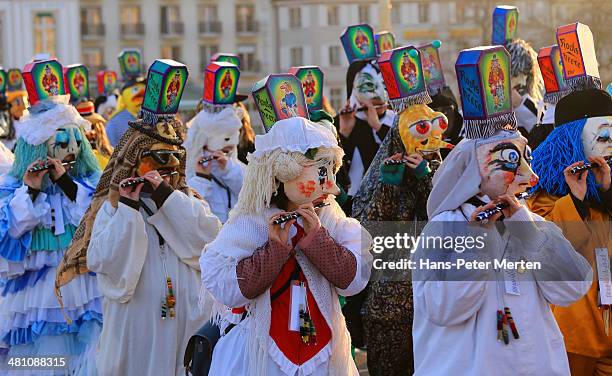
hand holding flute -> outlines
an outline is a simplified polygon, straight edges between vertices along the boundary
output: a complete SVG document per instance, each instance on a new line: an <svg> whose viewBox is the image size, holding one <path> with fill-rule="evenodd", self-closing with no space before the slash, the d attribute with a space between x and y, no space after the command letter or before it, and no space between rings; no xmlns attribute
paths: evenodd
<svg viewBox="0 0 612 376"><path fill-rule="evenodd" d="M302 216L297 211L293 211L293 212L283 215L273 221L273 224L278 225L300 217ZM319 209L330 205L330 204L326 202L322 202L314 206L315 209Z"/></svg>
<svg viewBox="0 0 612 376"><path fill-rule="evenodd" d="M147 182L147 179L144 177L136 177L134 178L130 178L126 179L120 183L120 188L126 188L135 186L139 184ZM176 171L173 171L169 172L163 173L159 175L161 178L171 176L178 174L178 172Z"/></svg>
<svg viewBox="0 0 612 376"><path fill-rule="evenodd" d="M38 160L29 165L24 174L23 179L24 184L34 189L40 190L45 175L49 173L52 180L54 181L61 177L66 172L66 168L68 168L76 163L75 161L67 162L63 163L56 159L50 158L46 160Z"/></svg>
<svg viewBox="0 0 612 376"><path fill-rule="evenodd" d="M572 174L576 174L596 168L600 167L601 166L597 163L593 163L585 162L584 164L572 167L569 171ZM612 166L612 156L605 156L603 158L608 166Z"/></svg>
<svg viewBox="0 0 612 376"><path fill-rule="evenodd" d="M482 207L477 209L472 216L472 221L482 223L486 223L489 219L493 219L495 216L495 220L500 216L503 211L512 207L515 206L512 211L512 213L521 208L518 202L520 200L528 198L530 194L527 192L523 192L518 194L513 198L507 195L500 197L501 202L496 203L490 203Z"/></svg>

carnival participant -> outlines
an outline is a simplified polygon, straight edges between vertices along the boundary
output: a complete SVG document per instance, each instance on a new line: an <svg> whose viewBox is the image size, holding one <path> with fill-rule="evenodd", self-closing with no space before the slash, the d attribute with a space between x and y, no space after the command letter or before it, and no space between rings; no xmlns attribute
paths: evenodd
<svg viewBox="0 0 612 376"><path fill-rule="evenodd" d="M593 40L586 25L578 24L579 55L584 57L585 70L583 74L565 77L569 93L559 100L555 108L554 129L534 152L533 169L541 178L529 203L531 210L558 224L575 247L598 272L609 268L610 246L612 238L612 190L610 186L610 161L612 157L612 99L608 93L601 89L596 57L586 51L594 51ZM610 315L610 302L602 292L607 288L607 282L595 276L591 288L583 298L568 307L554 306L553 312L564 338L572 375L597 375L612 373L612 339L609 335ZM567 25L557 29L558 40L565 37L562 32L575 25ZM576 52L561 49L562 58L570 59Z"/></svg>
<svg viewBox="0 0 612 376"><path fill-rule="evenodd" d="M100 114L107 122L116 110L118 97L117 90L117 75L115 71L100 71L96 74L97 80L97 86L98 96L94 99L95 112Z"/></svg>
<svg viewBox="0 0 612 376"><path fill-rule="evenodd" d="M24 110L28 107L27 91L23 90L23 78L19 69L14 68L7 71L7 77L6 100L8 108L8 127L2 140L6 147L13 150L15 146L18 136L17 124L19 120L23 115Z"/></svg>
<svg viewBox="0 0 612 376"><path fill-rule="evenodd" d="M186 175L188 185L196 190L209 204L213 213L224 223L227 219L229 211L233 208L237 201L242 184L245 165L238 158L238 147L242 125L241 119L244 114L240 108L233 105L248 98L236 93L238 84L239 72L238 68L228 63L218 63L214 62L208 65L205 74L210 77L207 82L216 83L222 85L228 81L222 79L229 72L233 79L226 91L216 88L216 95L205 88L203 98L202 108L188 124L187 139L185 146L187 157Z"/></svg>
<svg viewBox="0 0 612 376"><path fill-rule="evenodd" d="M344 164L349 176L350 186L342 187L351 198L359 188L363 176L369 167L379 147L393 124L396 115L387 107L388 97L380 70L373 60L377 59L372 30L369 25L355 25L346 29L341 39L350 64L346 75L347 95L347 103L334 120L340 137L340 143L345 153ZM362 48L357 48L357 40Z"/></svg>
<svg viewBox="0 0 612 376"><path fill-rule="evenodd" d="M67 368L54 373L95 375L95 352L102 323L102 304L95 277L86 273L61 289L65 297L63 310L53 293L55 271L88 205L100 175L98 165L83 130L88 124L68 102L62 77L62 67L57 60L45 60L27 64L24 70L31 106L20 119L20 134L15 150L15 161L9 174L0 177L0 250L0 276L4 282L0 304L0 347L8 347L7 357L35 357L66 356ZM41 85L43 73L53 85Z"/></svg>
<svg viewBox="0 0 612 376"><path fill-rule="evenodd" d="M465 120L466 138L453 149L434 176L432 191L427 203L429 222L421 235L426 238L444 235L456 240L463 236L478 236L483 238L481 247L461 248L456 245L418 245L412 260L418 264L426 260L451 263L448 270L420 267L412 272L414 299L414 320L413 333L415 364L415 375L435 375L458 374L464 375L517 374L570 375L561 334L555 322L549 304L569 305L584 295L590 286L592 272L586 260L575 251L558 227L533 213L515 196L536 183L537 178L529 166L531 155L526 139L518 132L510 98L509 55L503 47L480 47L461 51L456 66ZM495 56L507 77L493 90L488 84L490 69L476 70L478 64L492 64ZM452 267L461 261L481 262L485 264L471 269ZM529 270L527 261L540 263L542 270ZM504 262L497 267L487 267L486 262ZM479 91L483 96L472 96ZM507 264L508 260L519 264Z"/></svg>
<svg viewBox="0 0 612 376"><path fill-rule="evenodd" d="M141 108L144 99L145 79L142 75L140 53L135 50L123 50L118 57L123 78L123 84L114 114L110 117L106 126L106 132L112 147L116 147L121 137L129 127L128 123L135 120Z"/></svg>
<svg viewBox="0 0 612 376"><path fill-rule="evenodd" d="M63 286L78 275L95 272L104 300L105 324L101 335L97 358L98 375L181 375L185 373L182 356L189 337L206 319L197 306L200 273L198 259L202 248L215 237L220 227L220 222L210 211L208 204L195 196L185 183L184 170L184 155L176 129L183 126L175 117L187 77L187 68L182 64L169 60L156 60L150 69L165 73L163 77L155 77L164 83L178 72L180 79L176 93L170 95L165 91L149 94L150 102L145 102L138 120L129 123L130 128L122 138L101 178L89 208L58 271L57 286Z"/></svg>
<svg viewBox="0 0 612 376"><path fill-rule="evenodd" d="M302 117L293 117L274 122L265 135L255 137L256 151L251 155L238 203L216 239L204 249L201 259L204 306L213 306L213 316L221 319L221 336L214 349L209 375L224 375L229 372L238 375L316 375L330 374L357 375L358 371L351 356L350 337L341 311L338 295L354 295L365 287L370 273L371 261L370 249L371 239L356 220L347 218L332 198L339 192L334 176L341 163L342 153L333 134L325 128ZM307 113L298 80L296 85L285 85L296 94L299 113ZM230 307L235 317L228 319ZM274 110L266 107L266 114ZM265 103L280 103L276 100Z"/></svg>
<svg viewBox="0 0 612 376"><path fill-rule="evenodd" d="M383 77L387 85L397 88L396 82L402 82L401 65L415 64L418 80L407 90L399 92L389 99L390 107L397 113L396 122L382 143L353 200L353 216L362 223L386 221L427 221L427 215L424 204L431 190L431 179L441 162L440 149L453 147L442 140L448 123L444 114L432 110L427 104L431 101L421 67L421 52L413 47L395 48L390 55L382 57L378 62L383 70ZM412 347L412 290L410 281L371 281L368 287L365 309L364 325L368 352L368 369L371 375L396 375L413 374ZM402 61L396 67L393 61Z"/></svg>

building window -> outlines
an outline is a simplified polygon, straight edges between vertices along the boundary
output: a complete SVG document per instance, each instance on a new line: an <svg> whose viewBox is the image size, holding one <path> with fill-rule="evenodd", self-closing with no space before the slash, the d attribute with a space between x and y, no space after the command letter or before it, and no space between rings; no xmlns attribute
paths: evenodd
<svg viewBox="0 0 612 376"><path fill-rule="evenodd" d="M344 102L342 95L342 89L340 88L331 88L330 91L330 99L329 97L330 104L335 111L338 112L342 109L344 105L345 100Z"/></svg>
<svg viewBox="0 0 612 376"><path fill-rule="evenodd" d="M241 64L241 70L248 72L258 72L260 67L259 66L259 62L256 55L256 45L238 45L237 48L237 55L239 56Z"/></svg>
<svg viewBox="0 0 612 376"><path fill-rule="evenodd" d="M340 59L341 52L340 50L340 46L330 46L329 49L329 66L338 66L341 64Z"/></svg>
<svg viewBox="0 0 612 376"><path fill-rule="evenodd" d="M102 22L102 12L101 7L82 7L81 10L81 29L82 35L87 36L104 36L104 26Z"/></svg>
<svg viewBox="0 0 612 376"><path fill-rule="evenodd" d="M253 5L236 5L236 30L239 32L248 32L250 33L258 31L258 25L255 19L255 9Z"/></svg>
<svg viewBox="0 0 612 376"><path fill-rule="evenodd" d="M300 7L293 7L289 9L289 15L290 27L293 28L300 28L302 27L301 22L301 11Z"/></svg>
<svg viewBox="0 0 612 376"><path fill-rule="evenodd" d="M198 12L199 28L200 33L220 33L222 29L221 23L218 18L218 9L216 5L205 4L201 4L198 8Z"/></svg>
<svg viewBox="0 0 612 376"><path fill-rule="evenodd" d="M171 59L179 61L182 60L181 47L178 45L162 45L160 50L161 58L164 59Z"/></svg>
<svg viewBox="0 0 612 376"><path fill-rule="evenodd" d="M429 21L429 13L430 9L429 4L425 3L419 3L418 6L418 17L419 23L428 23Z"/></svg>
<svg viewBox="0 0 612 376"><path fill-rule="evenodd" d="M293 47L291 48L290 49L290 64L292 67L295 66L299 66L303 65L303 51L302 47Z"/></svg>
<svg viewBox="0 0 612 376"><path fill-rule="evenodd" d="M56 27L55 16L51 13L37 13L34 17L34 54L47 53L52 56L56 56Z"/></svg>
<svg viewBox="0 0 612 376"><path fill-rule="evenodd" d="M398 1L392 1L391 4L392 8L391 9L391 21L393 24L397 24L401 23L401 3Z"/></svg>
<svg viewBox="0 0 612 376"><path fill-rule="evenodd" d="M359 17L359 23L369 23L369 5L359 5L358 9Z"/></svg>
<svg viewBox="0 0 612 376"><path fill-rule="evenodd" d="M200 62L202 66L201 72L202 71L204 71L206 67L210 62L212 56L218 52L219 52L219 46L217 45L200 45Z"/></svg>
<svg viewBox="0 0 612 376"><path fill-rule="evenodd" d="M140 35L144 34L144 25L141 21L141 10L139 5L125 5L121 7L121 24L122 34L133 34Z"/></svg>
<svg viewBox="0 0 612 376"><path fill-rule="evenodd" d="M168 6L161 6L161 33L166 35L170 34L172 35L179 34L183 34L183 24L180 19L180 9L178 5L172 5Z"/></svg>
<svg viewBox="0 0 612 376"><path fill-rule="evenodd" d="M82 55L84 65L90 68L90 75L100 70L104 69L104 57L103 48L83 48Z"/></svg>
<svg viewBox="0 0 612 376"><path fill-rule="evenodd" d="M327 6L327 24L330 26L335 26L339 25L339 7L335 5L331 5Z"/></svg>

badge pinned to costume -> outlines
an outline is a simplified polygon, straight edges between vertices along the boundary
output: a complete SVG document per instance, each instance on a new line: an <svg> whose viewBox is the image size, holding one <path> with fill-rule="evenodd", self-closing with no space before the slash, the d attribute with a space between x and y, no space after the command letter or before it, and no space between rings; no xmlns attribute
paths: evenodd
<svg viewBox="0 0 612 376"><path fill-rule="evenodd" d="M492 21L492 45L504 45L510 41L516 39L519 13L516 6L501 5L494 9Z"/></svg>
<svg viewBox="0 0 612 376"><path fill-rule="evenodd" d="M8 75L6 71L2 68L0 66L0 95L4 95L7 90L8 80Z"/></svg>
<svg viewBox="0 0 612 376"><path fill-rule="evenodd" d="M65 94L65 89L62 65L55 59L50 60L36 61L28 64L24 67L23 74L23 79L25 83L29 102L33 106L38 102L53 96L61 95Z"/></svg>
<svg viewBox="0 0 612 376"><path fill-rule="evenodd" d="M152 124L156 124L160 118L168 117L172 117L177 113L188 75L187 67L183 64L169 59L158 59L153 63L149 69L146 86L144 99L141 111L141 117L145 123Z"/></svg>
<svg viewBox="0 0 612 376"><path fill-rule="evenodd" d="M67 89L67 93L70 94L70 101L74 103L79 101L88 100L89 98L89 75L88 70L83 64L75 64L63 67L64 82Z"/></svg>
<svg viewBox="0 0 612 376"><path fill-rule="evenodd" d="M206 68L204 75L204 87L203 100L209 104L220 105L224 105L231 104L236 102L236 94L240 73L238 67L234 64L226 62L216 61L218 62L211 62Z"/></svg>
<svg viewBox="0 0 612 376"><path fill-rule="evenodd" d="M115 89L117 85L117 73L114 71L107 70L103 71L99 71L96 75L97 83L97 90L99 95L108 95L112 93Z"/></svg>
<svg viewBox="0 0 612 376"><path fill-rule="evenodd" d="M558 27L556 35L562 62L564 77L568 87L573 90L583 90L592 88L601 89L602 87L598 67L593 36L590 28L586 25L579 22Z"/></svg>
<svg viewBox="0 0 612 376"><path fill-rule="evenodd" d="M542 76L545 88L544 102L556 105L559 100L569 92L563 76L563 67L559 49L557 45L552 46L544 47L539 50L537 60Z"/></svg>
<svg viewBox="0 0 612 376"><path fill-rule="evenodd" d="M425 81L430 95L437 95L446 84L438 51L442 44L440 40L433 40L431 43L418 47L420 54Z"/></svg>
<svg viewBox="0 0 612 376"><path fill-rule="evenodd" d="M223 53L215 53L211 58L211 62L225 62L230 63L236 65L240 70L241 63L240 58L239 56L235 54Z"/></svg>
<svg viewBox="0 0 612 376"><path fill-rule="evenodd" d="M401 112L407 107L417 104L427 104L431 101L425 82L419 50L412 46L407 46L384 52L378 60L378 62L389 97L389 102L394 111Z"/></svg>
<svg viewBox="0 0 612 376"><path fill-rule="evenodd" d="M395 37L393 33L388 31L384 31L375 34L376 49L379 56L383 53L387 51L393 50L396 46Z"/></svg>
<svg viewBox="0 0 612 376"><path fill-rule="evenodd" d="M293 117L301 117L309 119L308 110L304 97L302 85L299 79L291 74L272 74L257 82L252 89L252 96L259 112L266 132L268 132L277 121Z"/></svg>
<svg viewBox="0 0 612 376"><path fill-rule="evenodd" d="M377 58L377 54L374 35L372 27L367 24L358 24L347 27L341 35L340 39L349 63L350 64L358 60L374 60Z"/></svg>
<svg viewBox="0 0 612 376"><path fill-rule="evenodd" d="M499 129L516 130L517 126L511 102L510 63L510 56L504 46L482 46L461 51L459 55L455 66L463 112L465 133L467 138L483 138L491 136Z"/></svg>
<svg viewBox="0 0 612 376"><path fill-rule="evenodd" d="M22 90L23 86L23 79L22 74L20 70L16 68L12 68L7 71L8 80L7 85L7 89L9 92Z"/></svg>
<svg viewBox="0 0 612 376"><path fill-rule="evenodd" d="M301 82L307 107L310 112L321 110L323 109L323 93L324 73L318 66L301 66L299 67L293 67L289 69L289 73L297 77Z"/></svg>
<svg viewBox="0 0 612 376"><path fill-rule="evenodd" d="M306 288L304 284L297 280L291 281L290 298L290 305L289 324L288 330L291 331L300 332L300 312L306 310L307 302L307 293Z"/></svg>
<svg viewBox="0 0 612 376"><path fill-rule="evenodd" d="M128 49L121 52L118 57L120 68L122 75L124 81L134 80L142 75L141 60L141 53L137 50L132 49Z"/></svg>

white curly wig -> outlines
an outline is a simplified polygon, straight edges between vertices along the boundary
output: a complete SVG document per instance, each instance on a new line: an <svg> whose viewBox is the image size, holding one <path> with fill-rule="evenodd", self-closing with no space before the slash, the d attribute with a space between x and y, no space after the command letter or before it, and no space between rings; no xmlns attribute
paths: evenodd
<svg viewBox="0 0 612 376"><path fill-rule="evenodd" d="M543 96L544 85L537 61L537 53L528 42L522 39L515 39L508 43L506 47L511 57L511 77L517 77L522 74L526 76L526 89L528 95L536 101L540 101Z"/></svg>

